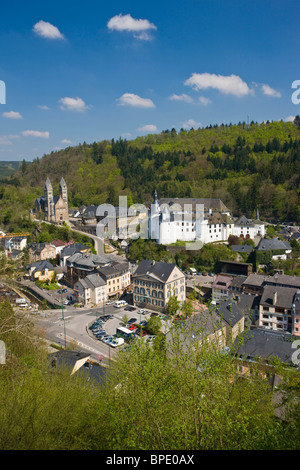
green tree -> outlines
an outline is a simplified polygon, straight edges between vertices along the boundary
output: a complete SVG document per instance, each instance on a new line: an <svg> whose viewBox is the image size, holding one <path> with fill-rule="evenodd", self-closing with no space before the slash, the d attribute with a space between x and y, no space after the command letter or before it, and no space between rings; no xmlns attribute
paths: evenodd
<svg viewBox="0 0 300 470"><path fill-rule="evenodd" d="M180 302L174 292L169 298L167 305L167 310L168 314L172 315L172 316L176 314L179 311L180 307Z"/></svg>
<svg viewBox="0 0 300 470"><path fill-rule="evenodd" d="M147 323L147 330L150 334L155 335L156 335L160 332L162 325L161 319L156 315L155 315L151 317L150 318Z"/></svg>

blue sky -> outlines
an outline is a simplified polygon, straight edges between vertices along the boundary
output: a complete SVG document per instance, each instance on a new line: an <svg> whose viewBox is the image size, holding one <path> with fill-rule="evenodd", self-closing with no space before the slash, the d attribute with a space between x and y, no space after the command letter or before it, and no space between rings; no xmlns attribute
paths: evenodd
<svg viewBox="0 0 300 470"><path fill-rule="evenodd" d="M300 113L300 106L292 103L292 82L300 79L299 60L299 21L300 5L293 0L173 0L145 2L135 1L43 1L28 1L2 2L0 20L0 78L6 85L6 103L0 105L0 160L32 160L57 149L84 142L90 143L107 139L123 137L129 139L166 129L197 128L208 125L244 121L287 120Z"/></svg>

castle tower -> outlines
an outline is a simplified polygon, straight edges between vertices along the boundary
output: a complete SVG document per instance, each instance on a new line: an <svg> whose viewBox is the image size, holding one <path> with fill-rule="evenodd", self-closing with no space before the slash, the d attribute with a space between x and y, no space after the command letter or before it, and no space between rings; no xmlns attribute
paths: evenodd
<svg viewBox="0 0 300 470"><path fill-rule="evenodd" d="M159 240L160 236L160 210L159 203L156 190L154 192L154 199L152 204L151 205L150 213L149 228L149 238L153 240Z"/></svg>
<svg viewBox="0 0 300 470"><path fill-rule="evenodd" d="M60 183L59 189L59 193L66 205L68 206L68 199L67 186L63 177L62 176Z"/></svg>
<svg viewBox="0 0 300 470"><path fill-rule="evenodd" d="M48 221L53 221L54 219L54 207L53 192L53 188L49 178L47 177L44 190L45 200L45 220Z"/></svg>

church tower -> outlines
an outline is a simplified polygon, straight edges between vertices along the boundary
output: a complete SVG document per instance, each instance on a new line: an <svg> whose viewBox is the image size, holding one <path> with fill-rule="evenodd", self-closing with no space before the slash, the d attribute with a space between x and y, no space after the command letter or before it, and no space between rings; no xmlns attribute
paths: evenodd
<svg viewBox="0 0 300 470"><path fill-rule="evenodd" d="M61 197L67 206L68 206L68 199L67 186L63 177L62 176L60 183L59 189L59 193Z"/></svg>
<svg viewBox="0 0 300 470"><path fill-rule="evenodd" d="M45 201L45 220L51 222L54 220L54 215L55 217L54 210L53 188L49 178L48 176L47 178L44 189Z"/></svg>

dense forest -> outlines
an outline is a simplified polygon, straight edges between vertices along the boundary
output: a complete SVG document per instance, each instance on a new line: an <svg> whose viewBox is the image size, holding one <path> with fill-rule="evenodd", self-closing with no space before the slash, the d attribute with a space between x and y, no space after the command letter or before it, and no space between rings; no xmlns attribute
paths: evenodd
<svg viewBox="0 0 300 470"><path fill-rule="evenodd" d="M151 202L154 189L156 189L159 197L216 197L222 200L235 216L244 214L251 218L258 207L262 219L269 222L300 221L299 200L300 148L300 134L299 119L293 122L244 123L209 126L205 128L186 130L166 130L158 134L152 134L129 141L122 139L81 144L75 147L70 147L35 159L30 163L23 161L18 170L0 185L0 195L1 223L10 222L33 207L35 198L43 194L45 180L49 175L56 195L61 175L65 178L69 192L69 203L71 207L108 202L117 205L119 195L127 195L130 201L147 204Z"/></svg>

